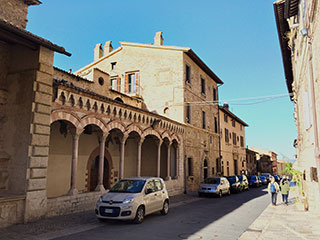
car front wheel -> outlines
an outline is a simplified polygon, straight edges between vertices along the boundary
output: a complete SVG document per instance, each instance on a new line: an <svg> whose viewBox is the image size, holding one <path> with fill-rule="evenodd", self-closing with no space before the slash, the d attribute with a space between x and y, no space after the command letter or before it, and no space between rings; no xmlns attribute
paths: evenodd
<svg viewBox="0 0 320 240"><path fill-rule="evenodd" d="M137 210L136 215L133 221L133 222L137 224L141 224L142 223L144 218L144 214L145 214L143 206L140 206Z"/></svg>
<svg viewBox="0 0 320 240"><path fill-rule="evenodd" d="M218 197L219 195L219 198L222 198L223 194L222 196L222 191L220 189L219 193Z"/></svg>
<svg viewBox="0 0 320 240"><path fill-rule="evenodd" d="M163 215L167 215L169 211L169 205L168 200L165 200L164 204L163 205L163 209L162 207L161 214Z"/></svg>

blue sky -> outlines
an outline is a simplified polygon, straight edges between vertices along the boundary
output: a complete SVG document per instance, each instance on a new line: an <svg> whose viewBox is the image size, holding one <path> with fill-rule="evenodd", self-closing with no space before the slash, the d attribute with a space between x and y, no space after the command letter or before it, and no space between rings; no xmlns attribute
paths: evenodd
<svg viewBox="0 0 320 240"><path fill-rule="evenodd" d="M224 85L219 88L220 100L229 103L231 109L236 115L250 125L246 130L246 145L253 146L269 149L279 154L278 158L282 158L282 154L291 159L295 158L295 150L292 145L296 134L296 130L293 117L293 104L287 96L269 101L258 103L261 99L256 97L268 96L287 93L279 44L274 17L272 0L231 0L227 1L215 0L163 0L159 1L141 0L95 0L91 1L77 0L63 0L47 1L43 0L43 5L29 7L27 30L66 48L66 50L72 53L71 57L55 54L55 66L67 70L71 69L74 71L93 61L93 50L96 44L111 40L115 49L119 45L119 41L146 43L152 43L155 32L162 31L164 36L164 45L191 47L200 57L223 81ZM230 101L230 99L252 98L256 98L246 101Z"/></svg>

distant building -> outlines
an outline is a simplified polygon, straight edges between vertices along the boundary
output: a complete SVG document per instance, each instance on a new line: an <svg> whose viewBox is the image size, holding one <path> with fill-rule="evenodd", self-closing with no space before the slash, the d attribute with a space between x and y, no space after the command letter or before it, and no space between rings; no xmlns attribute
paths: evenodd
<svg viewBox="0 0 320 240"><path fill-rule="evenodd" d="M294 117L297 128L297 139L293 140L296 151L296 159L294 166L300 170L303 174L303 189L309 201L309 210L320 210L320 153L320 100L320 57L319 53L320 49L320 27L319 23L320 19L320 5L318 0L279 0L274 3L274 9L281 50L286 82L290 98L294 104Z"/></svg>
<svg viewBox="0 0 320 240"><path fill-rule="evenodd" d="M277 162L277 166L278 174L282 175L283 174L285 173L281 172L286 168L286 164L289 162L282 160L278 160Z"/></svg>
<svg viewBox="0 0 320 240"><path fill-rule="evenodd" d="M248 127L248 124L243 121L233 113L229 109L229 105L219 106L220 127L221 141L221 150L222 162L221 160L222 175L226 176L237 175L243 173L247 174L246 158L245 131L245 127Z"/></svg>
<svg viewBox="0 0 320 240"><path fill-rule="evenodd" d="M256 147L250 147L250 150L257 152L257 169L258 173L265 173L276 174L278 173L277 166L277 154L270 150L265 149Z"/></svg>
<svg viewBox="0 0 320 240"><path fill-rule="evenodd" d="M258 153L254 151L249 149L250 148L246 148L246 158L247 174L250 175L256 175L257 173L257 155Z"/></svg>

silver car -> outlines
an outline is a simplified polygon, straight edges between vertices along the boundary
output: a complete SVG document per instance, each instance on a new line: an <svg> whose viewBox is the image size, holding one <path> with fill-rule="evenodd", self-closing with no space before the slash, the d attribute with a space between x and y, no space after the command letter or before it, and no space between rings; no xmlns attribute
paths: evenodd
<svg viewBox="0 0 320 240"><path fill-rule="evenodd" d="M208 177L210 178L206 178L200 185L198 189L198 194L200 197L206 194L214 194L220 197L222 197L224 193L230 195L230 185L228 180L224 177Z"/></svg>
<svg viewBox="0 0 320 240"><path fill-rule="evenodd" d="M155 177L137 177L133 178L129 178L123 179L118 182L106 193L101 196L96 205L95 213L99 220L110 219L132 220L136 223L141 223L146 215L159 211L160 211L162 215L166 215L169 210L169 196L163 179Z"/></svg>

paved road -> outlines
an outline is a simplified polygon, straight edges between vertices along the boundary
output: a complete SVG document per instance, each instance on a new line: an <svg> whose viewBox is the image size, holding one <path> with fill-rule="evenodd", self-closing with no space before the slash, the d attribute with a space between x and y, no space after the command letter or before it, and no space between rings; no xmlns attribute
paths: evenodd
<svg viewBox="0 0 320 240"><path fill-rule="evenodd" d="M226 196L221 199L217 198L203 198L200 200L170 208L168 216L162 216L157 213L146 217L143 223L139 225L132 224L128 222L124 222L112 221L104 223L92 223L89 227L85 226L76 233L68 235L68 231L64 231L63 237L55 238L50 239L63 240L87 240L114 239L118 240L127 239L144 239L148 240L173 239L203 239L207 240L212 239L236 240L261 213L267 206L270 202L270 197L264 188L259 188L238 194L233 194L230 196Z"/></svg>

